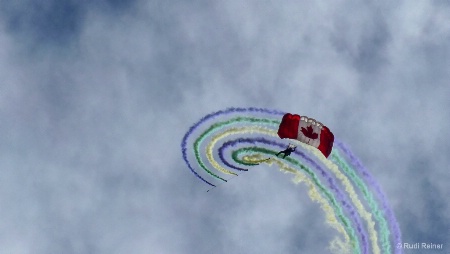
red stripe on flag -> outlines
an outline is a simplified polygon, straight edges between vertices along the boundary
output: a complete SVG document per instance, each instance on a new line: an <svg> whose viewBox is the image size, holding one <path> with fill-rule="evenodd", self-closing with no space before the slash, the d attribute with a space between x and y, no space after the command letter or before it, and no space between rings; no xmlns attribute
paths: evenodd
<svg viewBox="0 0 450 254"><path fill-rule="evenodd" d="M299 124L300 120L300 116L296 114L292 114L288 113L283 116L283 117L278 130L278 136L281 138L297 139Z"/></svg>
<svg viewBox="0 0 450 254"><path fill-rule="evenodd" d="M320 136L320 144L318 147L319 150L323 153L325 157L328 157L330 154L332 150L334 140L334 136L332 132L325 126L323 126L322 129Z"/></svg>

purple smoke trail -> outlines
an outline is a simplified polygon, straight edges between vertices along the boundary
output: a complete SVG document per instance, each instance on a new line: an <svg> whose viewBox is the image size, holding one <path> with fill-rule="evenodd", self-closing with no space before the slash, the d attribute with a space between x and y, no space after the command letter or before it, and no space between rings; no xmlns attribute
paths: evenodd
<svg viewBox="0 0 450 254"><path fill-rule="evenodd" d="M219 149L219 157L222 162L227 166L230 168L232 168L241 171L248 171L248 169L241 168L231 164L225 159L224 152L223 150L228 146L231 144L228 144L234 141L226 141Z"/></svg>
<svg viewBox="0 0 450 254"><path fill-rule="evenodd" d="M261 108L257 108L251 107L249 108L230 108L223 110L218 111L207 115L200 119L197 123L190 127L188 131L184 136L182 140L181 146L183 159L191 171L193 173L200 179L204 182L211 186L215 186L215 185L206 180L199 175L193 168L189 162L187 155L186 149L187 144L187 140L191 134L195 131L196 128L205 122L220 115L224 115L232 113L241 112L252 112L265 113L275 115L281 115L285 113L277 110L272 110Z"/></svg>
<svg viewBox="0 0 450 254"><path fill-rule="evenodd" d="M381 202L384 211L387 216L388 221L394 236L396 243L397 244L402 242L401 237L401 232L399 226L395 217L391 209L385 196L380 187L368 171L362 164L359 160L351 151L348 146L339 140L335 140L335 143L339 149L345 153L347 157L351 160L351 163L356 169L359 173L361 175L365 178L368 184L372 186L373 189L375 189L375 193L378 197ZM400 248L395 248L395 253L402 254L402 249Z"/></svg>
<svg viewBox="0 0 450 254"><path fill-rule="evenodd" d="M364 253L368 253L367 234L361 225L361 221L360 221L358 216L356 216L356 211L346 197L339 188L339 187L335 185L334 180L320 165L308 156L302 152L298 150L294 151L294 153L300 156L311 165L318 170L323 177L328 181L329 188L334 191L338 199L349 213L352 220L356 225L356 227L361 239ZM255 145L258 143L262 143L268 145L283 148L286 146L283 144L279 143L263 138L239 138L239 139L228 141L222 145L219 149L219 154L223 154L220 157L224 164L227 161L223 155L225 148L230 146L233 147L239 144L248 143Z"/></svg>

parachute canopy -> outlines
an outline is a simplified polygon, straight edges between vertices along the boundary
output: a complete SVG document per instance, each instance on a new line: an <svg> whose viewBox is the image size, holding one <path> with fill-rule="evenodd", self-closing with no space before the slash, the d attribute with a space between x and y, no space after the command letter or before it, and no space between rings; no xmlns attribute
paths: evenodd
<svg viewBox="0 0 450 254"><path fill-rule="evenodd" d="M333 145L334 140L334 136L332 132L326 126L312 118L295 114L286 113L283 117L278 130L278 136L283 139L286 138L291 139L295 139L307 144L315 147L321 151L326 158L330 155Z"/></svg>

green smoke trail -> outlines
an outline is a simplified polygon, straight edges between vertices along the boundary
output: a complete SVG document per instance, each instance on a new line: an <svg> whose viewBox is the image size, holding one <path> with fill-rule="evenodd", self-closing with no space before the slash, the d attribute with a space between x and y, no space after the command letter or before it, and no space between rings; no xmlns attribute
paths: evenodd
<svg viewBox="0 0 450 254"><path fill-rule="evenodd" d="M226 182L225 179L215 174L207 168L200 156L200 146L203 141L213 132L218 131L228 126L239 123L246 122L276 126L280 124L279 120L266 119L262 118L248 117L236 117L226 121L220 122L213 124L196 139L194 143L194 153L195 157L201 168L205 170L207 173L216 178ZM231 174L238 175L233 173Z"/></svg>
<svg viewBox="0 0 450 254"><path fill-rule="evenodd" d="M361 191L371 210L376 220L378 221L381 233L381 243L385 253L391 253L391 247L389 239L390 231L389 231L387 222L378 206L377 202L373 198L372 193L368 189L364 182L347 163L340 155L335 149L332 154L332 160L345 172Z"/></svg>
<svg viewBox="0 0 450 254"><path fill-rule="evenodd" d="M345 216L339 203L335 198L333 194L323 185L316 175L312 170L295 159L287 156L284 160L286 160L297 168L301 169L309 176L315 185L327 199L332 206L338 219L344 227L346 231L350 237L350 244L355 253L361 253L359 247L359 241L352 226L351 221ZM260 147L247 147L234 150L232 153L232 159L238 163L248 165L248 163L240 159L243 154L258 153L275 156L276 152L272 150Z"/></svg>

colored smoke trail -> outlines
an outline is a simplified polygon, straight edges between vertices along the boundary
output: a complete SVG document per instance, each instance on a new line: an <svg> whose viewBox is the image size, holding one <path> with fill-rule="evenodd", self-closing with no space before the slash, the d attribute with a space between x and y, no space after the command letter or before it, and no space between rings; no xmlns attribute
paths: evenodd
<svg viewBox="0 0 450 254"><path fill-rule="evenodd" d="M342 206L339 205L343 203L343 208L347 210L349 215L352 219L353 223L355 223L363 245L364 253L368 253L367 251L368 247L366 234L362 228L360 221L353 207L340 189L334 182L333 178L318 164L315 165L321 176L326 179L327 184L330 188L326 188L319 179L316 173L308 167L304 165L300 161L286 156L286 160L296 167L298 171L304 171L313 181L324 196L328 199L340 221L347 230L348 234L352 236L352 246L357 246L357 242L355 235L354 230L351 226L351 222L347 219L342 210ZM266 155L273 155L277 152L265 148L261 148L257 145L259 143L273 147L282 148L283 144L268 140L263 138L246 139L242 138L240 139L227 141L219 150L219 153L223 153L227 147L234 147L234 146L247 143L252 145L256 145L256 147L244 148L234 151L231 156L233 160L239 163L239 153L247 153L251 151L262 153ZM295 151L295 153L301 157L304 161L311 162L312 160L304 153L300 151ZM360 253L359 251L354 253Z"/></svg>
<svg viewBox="0 0 450 254"><path fill-rule="evenodd" d="M294 179L303 182L308 187L310 199L317 202L325 213L327 222L343 236L345 243L338 239L332 242L331 246L338 247L343 252L348 246L353 253L376 253L391 253L391 241L401 242L401 234L394 216L379 186L348 148L341 142L337 141L329 160L324 157L317 149L302 143L288 140L301 148L285 159L273 157L277 150L286 146L286 142L274 142L281 141L276 133L283 112L279 111L257 108L230 108L207 115L190 128L183 138L181 146L183 158L190 170L202 181L214 187L214 181L227 181L218 174L214 173L212 169L224 174L235 175L241 171L247 171L249 167L260 164L275 165L282 171L294 174ZM196 163L213 180L206 180L201 172L196 171L190 162L187 150L189 140L195 140L190 143ZM231 156L225 153L226 148L233 149ZM366 208L359 198L363 199L368 203ZM253 147L241 147L252 143ZM218 152L218 161L213 157ZM392 230L394 239L389 239ZM200 128L206 131L198 134ZM206 161L203 161L202 155L206 155ZM395 253L402 253L397 248ZM217 144L222 144L217 150ZM361 225L361 220L367 222ZM314 174L309 174L307 169Z"/></svg>
<svg viewBox="0 0 450 254"><path fill-rule="evenodd" d="M264 113L270 115L281 115L285 113L281 111L259 108L251 107L249 108L229 108L225 110L221 110L207 115L201 118L197 123L190 127L187 133L183 137L181 146L183 159L191 171L195 175L204 182L211 186L215 187L215 185L206 180L197 173L192 166L189 161L187 157L187 140L198 127L206 122L206 121L211 120L219 116L223 116L229 114L236 113L240 113L255 112ZM208 169L205 170L208 171Z"/></svg>
<svg viewBox="0 0 450 254"><path fill-rule="evenodd" d="M243 157L242 163L248 162L253 163L265 163L269 166L276 164L280 171L288 173L294 174L294 183L304 182L308 188L308 194L311 200L317 202L325 213L326 221L329 225L343 235L345 241L343 242L337 236L330 244L330 248L336 251L340 251L344 253L349 253L352 248L350 247L358 245L357 240L353 233L351 239L347 231L352 231L352 229L345 228L338 220L334 211L336 210L327 199L322 196L317 183L318 179L313 180L293 167L291 167L280 159L271 159L269 160L261 158L260 154L255 154L257 155ZM342 214L339 219L345 218ZM301 167L305 167L302 164ZM322 190L324 189L322 185Z"/></svg>
<svg viewBox="0 0 450 254"><path fill-rule="evenodd" d="M354 171L350 169L349 165L340 157L338 151L333 151L332 159L351 179L359 188L362 192L363 196L367 202L372 211L372 213L375 217L379 224L380 229L382 238L381 240L382 246L386 253L391 253L391 247L389 241L389 231L386 220L382 215L382 213L378 208L378 206L369 190L362 180L362 179L357 176Z"/></svg>
<svg viewBox="0 0 450 254"><path fill-rule="evenodd" d="M388 204L388 202L384 194L381 190L381 188L369 172L362 164L359 160L343 142L336 140L335 145L350 159L350 163L355 170L358 174L363 176L369 186L376 191L372 193L374 193L377 198L381 201L381 205L384 212L387 216L388 223L393 233L395 239L395 243L401 243L402 241L401 236L401 232L397 221L392 210ZM395 253L399 254L403 253L401 248L395 248Z"/></svg>
<svg viewBox="0 0 450 254"><path fill-rule="evenodd" d="M214 124L200 135L194 143L194 153L199 164L206 172L215 177L221 180L226 181L226 180L215 174L210 171L205 165L201 158L200 153L200 147L203 141L213 132L221 130L221 129L231 125L243 122L255 123L264 124L275 125L278 123L272 120L272 121L265 119L260 119L248 117L238 117L227 121L221 122ZM238 175L234 173L225 169L217 164L212 165L220 171L226 174ZM207 150L207 156L210 162L212 161L212 154L210 150Z"/></svg>
<svg viewBox="0 0 450 254"><path fill-rule="evenodd" d="M331 163L320 154L316 156L325 164L329 164L328 167L337 177L343 184L352 201L361 217L366 220L372 244L372 252L376 254L381 253L377 244L377 233L375 229L375 224L372 219L370 214L365 209L361 202L358 198L352 186L346 176L339 171L334 164ZM263 134L267 136L277 137L275 131L264 127L255 126L253 127L230 128L211 138L210 142L206 149L207 154L212 154L214 145L219 140L227 138L229 136L239 134L250 134L254 133ZM349 207L349 202L344 197L338 187L333 183L333 179L329 177L326 171L324 170L314 161L310 159L304 154L298 151L294 152L299 154L307 161L314 165L314 167L320 171L322 175L328 178L330 188L334 189L340 198L341 202ZM210 155L209 158L209 162L220 171L227 173ZM274 146L278 145L272 142L263 140L264 143ZM297 143L300 145L308 149L310 147L301 143ZM354 220L357 225L358 223L358 229L360 229L359 223L355 217ZM218 123L218 128L221 128L222 124ZM208 133L213 129L209 129L204 133ZM355 209L350 208L350 214ZM254 118L251 122L257 122ZM317 152L313 148L312 153ZM240 119L235 121L244 121ZM225 123L229 125L229 122Z"/></svg>

